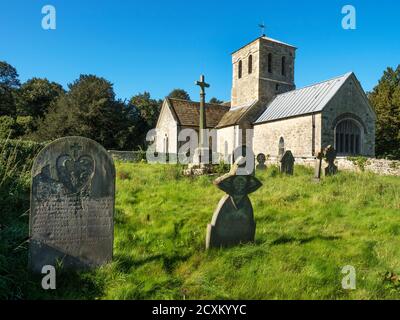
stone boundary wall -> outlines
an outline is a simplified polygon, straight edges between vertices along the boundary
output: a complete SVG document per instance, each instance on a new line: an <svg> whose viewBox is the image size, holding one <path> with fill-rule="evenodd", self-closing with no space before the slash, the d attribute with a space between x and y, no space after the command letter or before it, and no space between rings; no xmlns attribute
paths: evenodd
<svg viewBox="0 0 400 320"><path fill-rule="evenodd" d="M143 156L145 160L145 153L141 151L124 151L108 150L108 152L112 157L115 160L125 162L140 162L143 158Z"/></svg>
<svg viewBox="0 0 400 320"><path fill-rule="evenodd" d="M356 158L350 160L346 157L337 157L335 163L338 167L339 170L344 170L348 171L359 172L363 171L372 172L376 174L383 175L400 176L400 161L388 160L384 159L368 158ZM295 164L307 166L315 168L316 158L295 158ZM267 165L277 165L279 160L275 157L271 157L266 161ZM326 166L328 164L324 161Z"/></svg>
<svg viewBox="0 0 400 320"><path fill-rule="evenodd" d="M337 157L335 163L340 170L355 171L353 172L367 171L382 175L400 176L400 161L371 158L354 158L350 160L346 157ZM110 155L116 160L124 162L139 162L147 157L144 151L121 151L109 150ZM301 165L308 166L315 169L316 157L306 157L298 158L295 158L295 165ZM278 165L279 163L277 157L270 157L266 162L267 165Z"/></svg>

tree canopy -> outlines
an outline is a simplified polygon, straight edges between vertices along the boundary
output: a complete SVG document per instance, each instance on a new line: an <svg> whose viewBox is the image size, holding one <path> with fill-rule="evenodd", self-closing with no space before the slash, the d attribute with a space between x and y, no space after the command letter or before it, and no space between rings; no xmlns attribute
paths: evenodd
<svg viewBox="0 0 400 320"><path fill-rule="evenodd" d="M19 76L15 68L6 62L4 61L0 61L0 116L15 116L16 112L16 109L14 97L14 92L20 85Z"/></svg>
<svg viewBox="0 0 400 320"><path fill-rule="evenodd" d="M46 79L32 78L23 84L16 92L16 106L17 114L22 116L43 117L48 110L50 106L50 104L54 102L56 98L65 92L60 84L54 83L56 82L51 82Z"/></svg>
<svg viewBox="0 0 400 320"><path fill-rule="evenodd" d="M133 114L122 101L115 99L115 95L112 84L103 78L92 75L82 75L75 81L69 85L69 91L65 94L60 96L50 110L45 119L40 122L38 130L34 136L39 140L51 140L60 137L70 135L77 135L87 137L97 141L102 144L105 148L133 148L135 141L135 127L136 123Z"/></svg>
<svg viewBox="0 0 400 320"><path fill-rule="evenodd" d="M400 159L400 64L395 70L392 68L388 68L384 73L378 84L369 95L369 99L377 114L376 139L376 156Z"/></svg>
<svg viewBox="0 0 400 320"><path fill-rule="evenodd" d="M169 98L173 98L185 100L191 100L190 96L185 90L181 89L173 89L168 95Z"/></svg>
<svg viewBox="0 0 400 320"><path fill-rule="evenodd" d="M223 101L218 99L214 97L212 97L209 101L209 103L218 104L222 104L223 102Z"/></svg>

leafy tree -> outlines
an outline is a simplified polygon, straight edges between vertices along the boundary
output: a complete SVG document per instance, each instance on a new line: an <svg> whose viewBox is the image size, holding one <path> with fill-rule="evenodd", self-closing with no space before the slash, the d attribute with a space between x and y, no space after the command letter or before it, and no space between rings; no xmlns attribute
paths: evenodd
<svg viewBox="0 0 400 320"><path fill-rule="evenodd" d="M0 61L0 115L6 115L15 116L16 110L14 98L13 94L16 89L20 86L19 77L17 72L15 68L6 62L4 61Z"/></svg>
<svg viewBox="0 0 400 320"><path fill-rule="evenodd" d="M54 82L51 82L46 79L32 78L22 85L16 92L16 104L17 114L23 116L31 116L35 118L42 117L47 112L49 108L51 103L55 101L56 98L65 92L62 87L62 86Z"/></svg>
<svg viewBox="0 0 400 320"><path fill-rule="evenodd" d="M15 138L18 134L18 128L16 122L16 121L13 117L9 116L0 116L0 139L13 138Z"/></svg>
<svg viewBox="0 0 400 320"><path fill-rule="evenodd" d="M131 98L128 105L135 107L141 119L145 121L146 125L150 128L155 127L160 112L162 101L160 100L152 99L149 92L144 92L136 95Z"/></svg>
<svg viewBox="0 0 400 320"><path fill-rule="evenodd" d="M34 132L37 128L37 121L31 116L17 116L16 121L18 136L23 136L28 135Z"/></svg>
<svg viewBox="0 0 400 320"><path fill-rule="evenodd" d="M40 123L37 132L32 136L37 140L51 140L60 137L70 135L78 135L90 138L99 142L106 148L113 149L123 149L132 148L134 144L134 138L136 134L136 122L131 110L121 101L115 99L115 94L113 90L112 84L105 79L92 75L81 75L79 79L69 85L69 91L65 94L60 96L51 108L47 115Z"/></svg>
<svg viewBox="0 0 400 320"><path fill-rule="evenodd" d="M190 97L190 96L185 90L181 89L175 89L171 91L168 96L169 98L173 98L187 100L191 100Z"/></svg>
<svg viewBox="0 0 400 320"><path fill-rule="evenodd" d="M132 97L129 102L129 107L131 108L132 112L136 114L137 125L138 131L138 139L137 144L142 147L145 147L146 143L145 139L148 131L155 128L160 112L162 104L162 100L151 99L150 93L144 92L145 93L140 93Z"/></svg>
<svg viewBox="0 0 400 320"><path fill-rule="evenodd" d="M224 102L214 97L210 99L209 102L210 103L217 104L221 104Z"/></svg>
<svg viewBox="0 0 400 320"><path fill-rule="evenodd" d="M400 64L395 71L389 67L384 73L378 84L369 95L369 99L377 114L376 141L376 152L377 156L387 157L400 159Z"/></svg>

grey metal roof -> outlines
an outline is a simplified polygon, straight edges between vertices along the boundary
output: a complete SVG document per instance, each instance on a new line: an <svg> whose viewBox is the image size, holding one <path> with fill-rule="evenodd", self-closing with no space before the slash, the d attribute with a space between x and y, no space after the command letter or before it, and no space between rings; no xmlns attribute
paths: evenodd
<svg viewBox="0 0 400 320"><path fill-rule="evenodd" d="M345 82L353 73L351 72L342 76L316 84L299 89L291 91L278 95L268 104L266 109L260 117L255 122L256 124L285 118L318 112L322 111L322 110L338 91Z"/></svg>

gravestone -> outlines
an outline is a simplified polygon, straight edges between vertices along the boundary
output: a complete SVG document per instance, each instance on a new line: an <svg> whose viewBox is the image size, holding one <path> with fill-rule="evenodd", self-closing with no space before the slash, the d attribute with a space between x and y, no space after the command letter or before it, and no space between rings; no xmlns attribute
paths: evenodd
<svg viewBox="0 0 400 320"><path fill-rule="evenodd" d="M337 153L335 149L330 145L325 149L325 158L328 163L328 165L325 169L325 175L328 176L337 174L338 170L338 169L334 162L336 158Z"/></svg>
<svg viewBox="0 0 400 320"><path fill-rule="evenodd" d="M253 208L248 195L262 186L261 182L251 174L245 175L237 175L240 159L237 159L237 161L232 167L231 171L227 174L215 180L214 183L217 187L227 193L220 201L213 215L211 223L207 226L206 245L206 249L212 248L227 247L254 241L256 224L254 220Z"/></svg>
<svg viewBox="0 0 400 320"><path fill-rule="evenodd" d="M316 181L320 181L322 172L322 166L323 156L323 152L321 149L320 153L319 151L316 158L315 169L314 180Z"/></svg>
<svg viewBox="0 0 400 320"><path fill-rule="evenodd" d="M267 166L265 164L266 160L266 156L262 153L261 153L257 155L257 159L258 165L256 167L257 170L266 170L267 168Z"/></svg>
<svg viewBox="0 0 400 320"><path fill-rule="evenodd" d="M104 148L95 141L81 137L66 137L57 140L46 146L36 157L32 170L32 188L31 193L30 226L29 265L34 272L41 272L43 265L61 266L68 269L80 269L99 266L112 260L113 248L113 223L115 192L115 170L113 160Z"/></svg>
<svg viewBox="0 0 400 320"><path fill-rule="evenodd" d="M280 159L280 172L289 175L293 175L294 164L295 160L293 155L291 151L289 150L287 150Z"/></svg>

